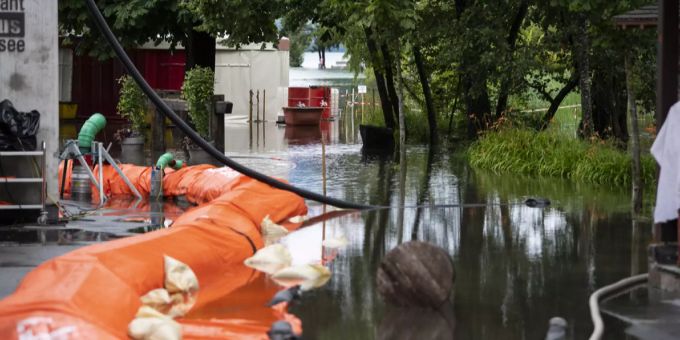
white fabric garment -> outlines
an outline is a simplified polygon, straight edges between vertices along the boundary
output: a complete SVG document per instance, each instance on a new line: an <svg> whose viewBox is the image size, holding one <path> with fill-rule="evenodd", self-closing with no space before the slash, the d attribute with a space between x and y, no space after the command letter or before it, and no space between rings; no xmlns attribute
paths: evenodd
<svg viewBox="0 0 680 340"><path fill-rule="evenodd" d="M672 106L665 121L658 134L651 148L651 152L654 157L660 166L660 171L654 215L654 219L655 223L665 222L673 219L678 218L678 209L680 209L680 101Z"/></svg>

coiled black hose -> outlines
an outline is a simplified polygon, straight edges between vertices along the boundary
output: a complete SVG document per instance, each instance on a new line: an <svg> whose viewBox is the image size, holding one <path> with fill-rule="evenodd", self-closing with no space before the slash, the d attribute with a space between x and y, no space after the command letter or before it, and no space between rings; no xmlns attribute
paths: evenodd
<svg viewBox="0 0 680 340"><path fill-rule="evenodd" d="M304 198L340 208L351 209L365 209L378 208L375 206L354 203L326 196L300 188L291 185L277 180L240 164L227 157L217 149L206 141L174 112L156 93L149 85L142 76L122 47L113 33L93 0L86 0L86 4L94 22L104 36L127 71L144 92L158 109L175 124L196 144L220 162L240 173L276 188L292 192Z"/></svg>

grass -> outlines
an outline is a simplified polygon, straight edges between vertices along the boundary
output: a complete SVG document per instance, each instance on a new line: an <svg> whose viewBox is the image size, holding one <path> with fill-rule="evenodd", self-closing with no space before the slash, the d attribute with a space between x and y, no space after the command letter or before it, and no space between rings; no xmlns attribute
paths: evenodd
<svg viewBox="0 0 680 340"><path fill-rule="evenodd" d="M469 163L475 167L491 170L495 172L510 172L530 175L557 176L585 182L630 187L632 178L631 171L631 156L626 152L622 151L603 141L587 142L574 138L569 138L553 131L536 132L528 129L505 128L500 130L488 132L472 145L468 151ZM642 159L642 175L645 186L652 187L655 183L655 163L651 156L645 155Z"/></svg>

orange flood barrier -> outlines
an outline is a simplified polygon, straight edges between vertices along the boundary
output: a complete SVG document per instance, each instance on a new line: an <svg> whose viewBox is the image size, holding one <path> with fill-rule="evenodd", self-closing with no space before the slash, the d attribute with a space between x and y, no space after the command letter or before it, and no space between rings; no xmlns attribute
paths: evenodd
<svg viewBox="0 0 680 340"><path fill-rule="evenodd" d="M289 230L293 230L300 226L287 221L290 217L307 214L307 208L302 198L289 192L280 190L225 169L218 169L211 166L195 166L167 172L164 181L165 195L185 195L193 202L210 202L184 213L176 220L172 227L137 236L107 242L85 247L47 261L28 274L13 294L0 302L0 333L3 339L33 339L48 335L65 338L100 339L126 338L128 325L140 306L139 297L153 289L163 287L164 269L162 256L167 255L188 265L197 275L200 287L195 305L189 315L178 320L183 326L183 338L217 338L232 337L262 339L272 321L286 319L299 329L299 320L279 309L257 307L257 313L247 312L248 319L237 319L232 315L208 317L204 312L219 301L233 297L233 293L250 283L263 279L261 274L243 265L243 261L264 245L259 225L266 215ZM123 165L123 171L140 176L132 179L138 189L149 188L145 168ZM105 169L105 189L110 193L122 191L111 169ZM271 297L276 287L261 290L268 296L258 296L252 303L259 304Z"/></svg>
<svg viewBox="0 0 680 340"><path fill-rule="evenodd" d="M209 202L220 196L231 188L239 184L240 179L246 178L235 171L225 167L220 168L210 165L197 165L175 170L168 168L164 169L163 188L164 195L173 197L184 196L192 203L200 204ZM152 168L127 164L118 164L122 171L143 197L148 197L151 190L151 176ZM130 196L134 194L112 166L104 165L102 169L103 185L104 192L108 196ZM64 193L70 193L70 182L73 162L70 162L67 170ZM59 185L61 188L61 182L64 162L59 167ZM94 198L97 202L97 188L91 184ZM97 164L92 171L98 179L99 169Z"/></svg>

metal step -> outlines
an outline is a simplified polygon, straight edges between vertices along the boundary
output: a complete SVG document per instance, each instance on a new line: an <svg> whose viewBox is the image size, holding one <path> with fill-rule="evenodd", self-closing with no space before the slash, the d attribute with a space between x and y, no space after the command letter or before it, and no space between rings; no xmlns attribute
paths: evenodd
<svg viewBox="0 0 680 340"><path fill-rule="evenodd" d="M38 204L32 204L30 205L0 205L0 210L40 210L42 209L42 205Z"/></svg>
<svg viewBox="0 0 680 340"><path fill-rule="evenodd" d="M41 156L43 155L43 151L0 151L0 156Z"/></svg>
<svg viewBox="0 0 680 340"><path fill-rule="evenodd" d="M42 183L42 178L0 178L0 183Z"/></svg>

